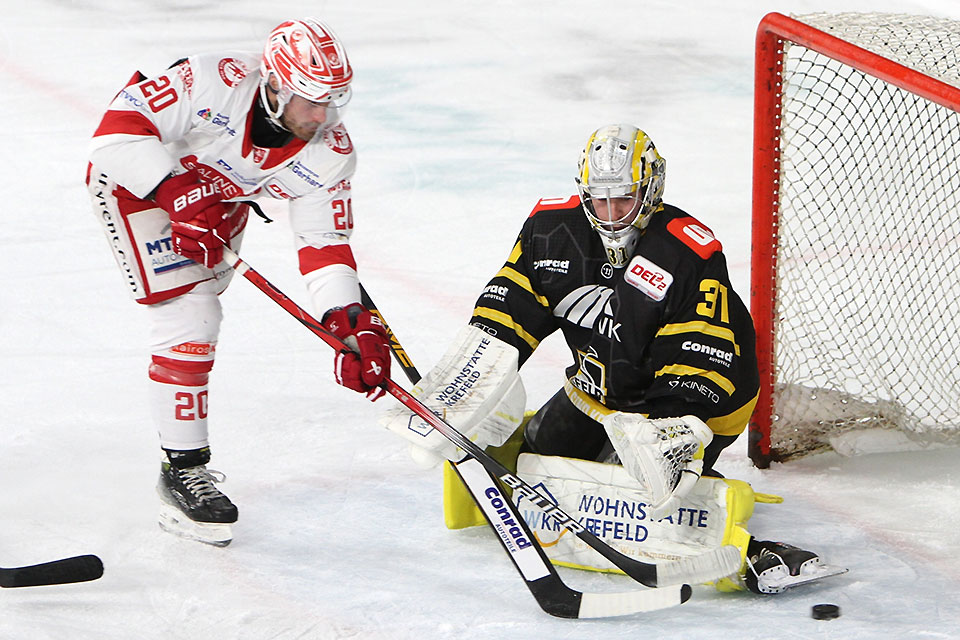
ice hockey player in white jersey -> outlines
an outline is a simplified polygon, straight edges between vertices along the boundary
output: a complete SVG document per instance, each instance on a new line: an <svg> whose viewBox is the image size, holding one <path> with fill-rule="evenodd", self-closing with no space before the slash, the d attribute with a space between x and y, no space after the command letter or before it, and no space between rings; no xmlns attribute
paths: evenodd
<svg viewBox="0 0 960 640"><path fill-rule="evenodd" d="M516 442L508 467L523 444L517 470L533 485L539 483L588 528L632 556L662 558L729 543L740 547L744 562L740 577L727 583L767 594L830 574L815 553L777 542L755 540L743 526L753 510L754 494L746 483L724 480L714 467L720 452L743 432L756 402L758 387L754 326L748 311L730 282L721 244L704 224L677 207L663 202L665 162L646 133L630 125L610 125L592 132L581 154L578 176L579 197L541 200L528 216L504 266L481 292L470 320L445 355L415 390L427 406L482 446L495 446L501 456ZM525 396L518 371L542 341L559 330L573 357L562 389L522 425ZM443 438L393 408L386 417L387 427L414 443L414 457L459 459ZM603 559L556 530L550 522L530 522L552 559L566 565L607 570L612 566L590 564ZM451 529L482 522L471 517L472 503L445 474L445 516Z"/></svg>
<svg viewBox="0 0 960 640"><path fill-rule="evenodd" d="M158 492L161 498L160 526L176 533L217 545L229 544L238 509L216 485L223 476L206 468L211 456L208 435L208 378L214 363L222 312L218 296L227 287L233 271L223 259L223 246L238 250L254 198L287 200L299 266L316 312L327 328L356 345L357 354L337 354L334 365L336 381L375 400L382 392L377 386L390 371L386 333L378 319L360 304L359 282L349 240L354 226L350 187L357 157L340 115L351 96L352 69L341 41L324 22L310 18L283 22L271 31L262 52L233 51L189 56L148 78L138 71L112 101L93 137L86 180L93 204L130 294L149 311L151 360L149 374L151 412L163 452Z"/></svg>

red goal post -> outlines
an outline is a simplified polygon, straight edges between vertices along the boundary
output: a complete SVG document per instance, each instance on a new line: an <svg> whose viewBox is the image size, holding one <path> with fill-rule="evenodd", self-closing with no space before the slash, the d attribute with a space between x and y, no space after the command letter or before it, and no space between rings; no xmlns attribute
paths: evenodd
<svg viewBox="0 0 960 640"><path fill-rule="evenodd" d="M848 434L873 430L895 435L887 441L922 447L934 443L960 445L960 324L946 316L938 329L936 315L960 315L960 263L960 201L960 113L960 22L924 17L877 14L814 14L793 18L773 12L762 19L756 37L751 309L757 329L760 393L750 427L749 455L758 467L832 447L856 453L861 445ZM882 274L908 272L899 289L887 287Z"/></svg>

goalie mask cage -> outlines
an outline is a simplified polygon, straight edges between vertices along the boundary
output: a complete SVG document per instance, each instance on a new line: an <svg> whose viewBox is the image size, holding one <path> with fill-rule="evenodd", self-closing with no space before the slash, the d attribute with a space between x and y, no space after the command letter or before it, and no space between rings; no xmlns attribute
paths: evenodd
<svg viewBox="0 0 960 640"><path fill-rule="evenodd" d="M757 328L761 391L750 428L749 455L758 467L832 447L845 454L867 449L862 433L880 434L884 449L960 443L960 88L960 22L917 16L870 14L813 14L790 18L773 12L763 19L757 31L751 309Z"/></svg>

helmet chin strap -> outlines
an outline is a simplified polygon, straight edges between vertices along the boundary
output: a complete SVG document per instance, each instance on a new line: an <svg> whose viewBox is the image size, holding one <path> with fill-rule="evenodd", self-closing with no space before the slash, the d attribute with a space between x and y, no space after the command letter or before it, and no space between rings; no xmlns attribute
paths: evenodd
<svg viewBox="0 0 960 640"><path fill-rule="evenodd" d="M284 108L289 100L290 96L284 97L281 91L278 91L269 86L269 79L260 82L260 96L265 110L273 125L285 131L289 131L283 124L280 119L282 115ZM276 110L273 109L269 99L268 92L274 96L277 102Z"/></svg>

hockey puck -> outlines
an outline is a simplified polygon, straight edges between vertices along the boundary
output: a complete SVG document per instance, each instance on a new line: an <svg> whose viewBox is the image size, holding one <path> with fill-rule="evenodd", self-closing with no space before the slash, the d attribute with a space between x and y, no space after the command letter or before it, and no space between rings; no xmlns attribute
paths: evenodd
<svg viewBox="0 0 960 640"><path fill-rule="evenodd" d="M834 604L817 604L812 607L811 615L814 619L821 620L826 620L838 618L840 615L840 607Z"/></svg>

